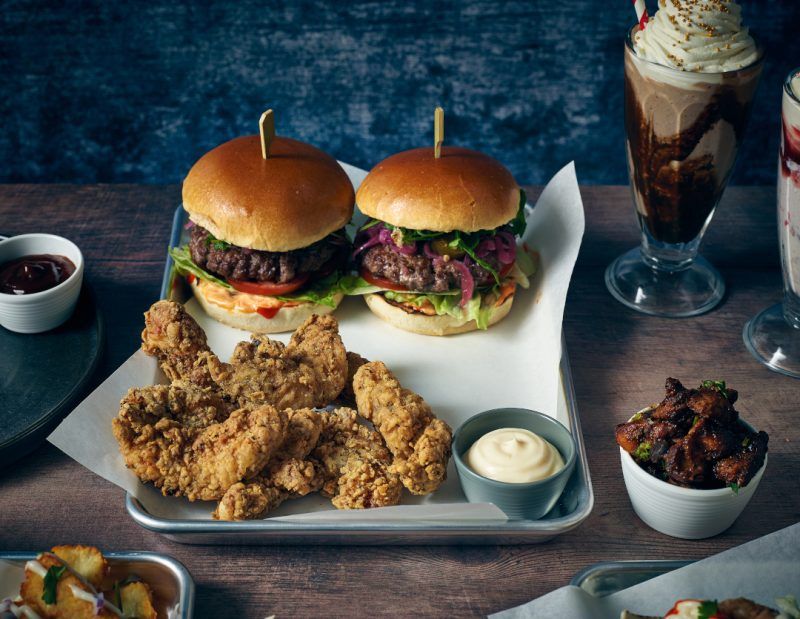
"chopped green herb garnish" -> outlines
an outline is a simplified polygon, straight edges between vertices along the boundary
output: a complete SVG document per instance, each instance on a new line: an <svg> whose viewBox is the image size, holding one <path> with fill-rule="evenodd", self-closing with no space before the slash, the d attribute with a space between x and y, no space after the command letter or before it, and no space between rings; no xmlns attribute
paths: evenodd
<svg viewBox="0 0 800 619"><path fill-rule="evenodd" d="M728 486L734 493L738 495L740 487L738 483L734 482L731 482Z"/></svg>
<svg viewBox="0 0 800 619"><path fill-rule="evenodd" d="M694 427L700 421L700 417L696 415L693 419L692 426L690 427Z"/></svg>
<svg viewBox="0 0 800 619"><path fill-rule="evenodd" d="M713 389L714 388L727 399L728 398L728 394L725 381L713 380L706 380L701 383L701 387L709 389Z"/></svg>
<svg viewBox="0 0 800 619"><path fill-rule="evenodd" d="M747 447L750 445L751 441L752 440L748 437L746 437L742 440L741 444L743 447Z"/></svg>
<svg viewBox="0 0 800 619"><path fill-rule="evenodd" d="M635 459L641 461L646 461L650 459L652 447L650 443L645 441L645 442L640 443L636 449L632 454Z"/></svg>
<svg viewBox="0 0 800 619"><path fill-rule="evenodd" d="M213 234L209 232L205 240L206 245L212 247L217 250L225 250L231 247L231 244L222 240L216 238Z"/></svg>
<svg viewBox="0 0 800 619"><path fill-rule="evenodd" d="M715 615L718 611L718 605L716 601L702 601L698 609L698 619L709 619Z"/></svg>
<svg viewBox="0 0 800 619"><path fill-rule="evenodd" d="M632 422L636 422L640 421L644 418L644 414L642 412L638 412L632 417L630 421Z"/></svg>
<svg viewBox="0 0 800 619"><path fill-rule="evenodd" d="M47 604L55 604L57 600L57 585L60 578L67 568L63 565L52 566L48 569L43 581L43 587L42 600Z"/></svg>

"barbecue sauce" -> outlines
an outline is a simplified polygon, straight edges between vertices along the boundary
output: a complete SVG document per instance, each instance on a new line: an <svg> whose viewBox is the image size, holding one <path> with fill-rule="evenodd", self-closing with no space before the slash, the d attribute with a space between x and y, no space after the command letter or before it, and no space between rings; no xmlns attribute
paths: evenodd
<svg viewBox="0 0 800 619"><path fill-rule="evenodd" d="M36 293L55 287L71 276L74 272L76 267L70 259L64 256L47 254L25 256L0 264L0 293L19 295Z"/></svg>

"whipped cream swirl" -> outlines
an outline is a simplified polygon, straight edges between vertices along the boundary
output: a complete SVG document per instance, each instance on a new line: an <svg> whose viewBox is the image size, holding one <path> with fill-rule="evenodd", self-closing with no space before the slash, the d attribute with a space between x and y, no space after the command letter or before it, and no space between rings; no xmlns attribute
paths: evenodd
<svg viewBox="0 0 800 619"><path fill-rule="evenodd" d="M742 26L741 7L733 0L659 0L659 8L643 30L637 30L633 38L634 48L638 56L668 67L689 72L716 73L741 69L754 63L759 57L759 49L746 28Z"/></svg>

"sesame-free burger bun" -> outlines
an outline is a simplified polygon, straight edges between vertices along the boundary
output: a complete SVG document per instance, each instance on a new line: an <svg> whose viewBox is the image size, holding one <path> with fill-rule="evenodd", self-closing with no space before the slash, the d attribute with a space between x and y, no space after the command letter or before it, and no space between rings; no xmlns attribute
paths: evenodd
<svg viewBox="0 0 800 619"><path fill-rule="evenodd" d="M410 313L390 303L379 293L365 294L366 302L372 312L383 320L400 329L424 335L443 336L478 330L475 320L464 321L449 315L439 315L429 316L418 312ZM513 303L513 293L499 306L494 308L489 321L489 326L494 325L505 317L509 312Z"/></svg>
<svg viewBox="0 0 800 619"><path fill-rule="evenodd" d="M393 225L418 230L475 232L481 230L491 230L507 223L517 215L520 201L520 188L509 171L496 160L482 153L461 147L443 146L440 159L435 159L433 148L419 148L398 153L383 160L371 170L360 186L356 196L358 207L365 215Z"/></svg>
<svg viewBox="0 0 800 619"><path fill-rule="evenodd" d="M267 318L254 311L245 312L227 308L213 302L209 297L210 286L218 286L214 284L199 285L196 279L191 286L194 296L209 316L222 323L248 332L263 334L287 332L297 329L311 314L324 315L334 311L335 307L308 302L304 302L291 306L282 306L272 318ZM335 300L337 307L344 295L337 295Z"/></svg>
<svg viewBox="0 0 800 619"><path fill-rule="evenodd" d="M241 247L274 252L283 252L305 247L341 228L350 221L353 212L354 192L350 179L335 159L311 145L285 137L274 137L268 159L263 159L259 135L238 137L219 146L202 156L190 170L183 184L183 205L191 220L209 230L216 238Z"/></svg>

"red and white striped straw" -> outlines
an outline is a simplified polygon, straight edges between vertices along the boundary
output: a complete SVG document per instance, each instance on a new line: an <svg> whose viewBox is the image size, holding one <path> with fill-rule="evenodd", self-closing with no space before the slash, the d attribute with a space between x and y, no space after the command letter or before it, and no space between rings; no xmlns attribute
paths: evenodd
<svg viewBox="0 0 800 619"><path fill-rule="evenodd" d="M632 0L635 8L640 29L644 29L649 20L649 18L645 2L645 0Z"/></svg>

